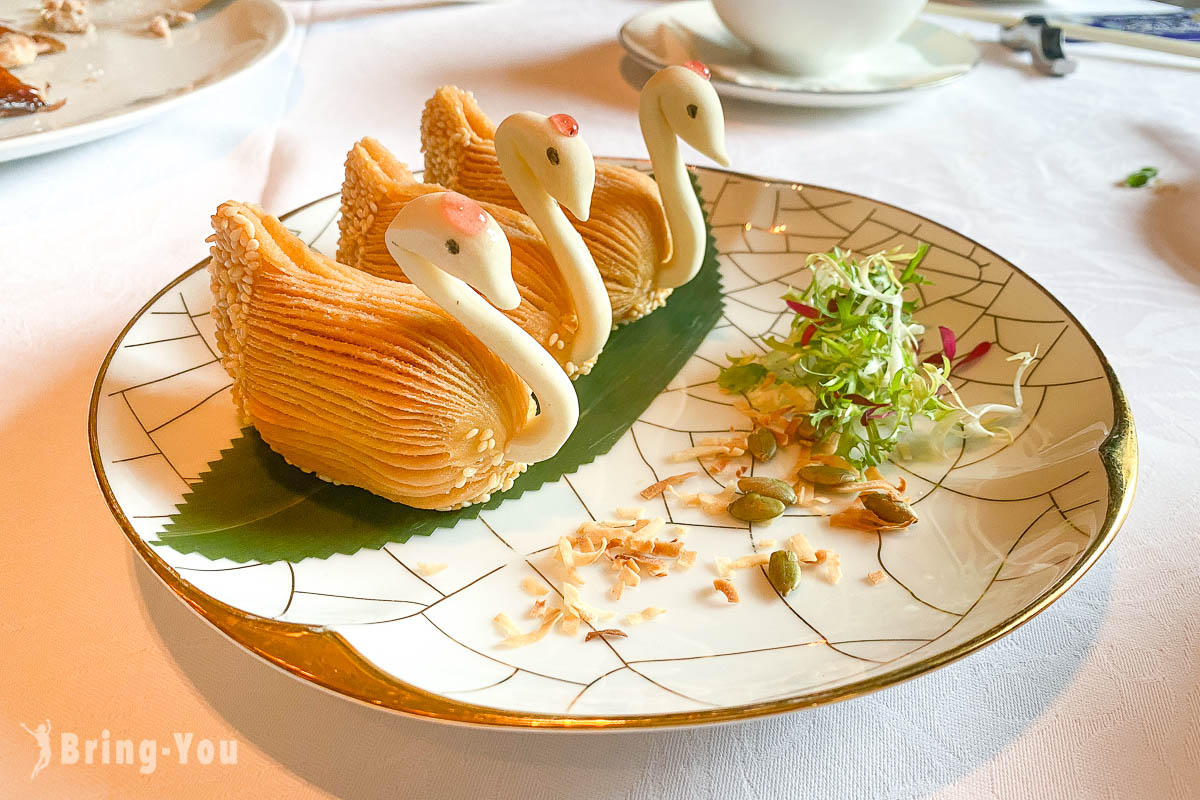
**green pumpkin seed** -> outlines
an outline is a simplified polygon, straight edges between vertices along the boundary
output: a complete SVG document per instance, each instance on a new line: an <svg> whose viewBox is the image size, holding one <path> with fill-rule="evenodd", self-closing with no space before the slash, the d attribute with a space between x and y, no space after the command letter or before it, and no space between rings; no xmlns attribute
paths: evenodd
<svg viewBox="0 0 1200 800"><path fill-rule="evenodd" d="M784 481L768 477L745 477L738 480L738 490L747 493L752 492L778 500L786 505L795 504L796 496L792 487Z"/></svg>
<svg viewBox="0 0 1200 800"><path fill-rule="evenodd" d="M780 516L785 510L785 504L776 498L764 496L755 492L750 492L735 499L727 508L728 513L735 518L747 522L764 522Z"/></svg>
<svg viewBox="0 0 1200 800"><path fill-rule="evenodd" d="M916 521L916 517L909 506L904 502L884 493L873 492L860 495L863 505L880 519L891 524L909 524Z"/></svg>
<svg viewBox="0 0 1200 800"><path fill-rule="evenodd" d="M834 486L852 483L858 480L858 476L852 471L837 467L825 465L810 465L801 469L799 473L800 477L814 484Z"/></svg>
<svg viewBox="0 0 1200 800"><path fill-rule="evenodd" d="M747 438L747 448L754 458L761 462L768 462L775 456L777 449L777 443L774 435L770 430L760 427L753 431Z"/></svg>
<svg viewBox="0 0 1200 800"><path fill-rule="evenodd" d="M799 585L801 578L800 564L796 553L790 550L777 550L771 554L768 566L768 577L772 585L780 594L785 597Z"/></svg>

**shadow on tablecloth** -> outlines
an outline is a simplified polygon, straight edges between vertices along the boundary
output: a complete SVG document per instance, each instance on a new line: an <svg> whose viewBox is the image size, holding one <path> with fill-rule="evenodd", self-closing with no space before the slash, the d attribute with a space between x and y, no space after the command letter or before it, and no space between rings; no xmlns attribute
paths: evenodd
<svg viewBox="0 0 1200 800"><path fill-rule="evenodd" d="M1200 148L1195 145L1195 132L1178 127L1140 125L1136 132L1182 164L1190 166L1190 172L1178 173L1177 168L1166 168L1159 174L1159 182L1149 185L1149 196L1140 220L1142 233L1151 249L1180 275L1194 284L1200 285L1200 180Z"/></svg>
<svg viewBox="0 0 1200 800"><path fill-rule="evenodd" d="M1009 746L1051 709L1087 657L1105 618L1113 579L1111 555L1101 560L1064 598L1020 630L971 657L922 678L858 700L761 720L699 729L643 733L565 734L466 729L382 712L327 693L287 676L234 644L185 607L135 554L130 557L149 619L171 655L208 702L250 743L302 778L335 795L348 798L674 798L739 797L906 798L926 795L960 779Z"/></svg>

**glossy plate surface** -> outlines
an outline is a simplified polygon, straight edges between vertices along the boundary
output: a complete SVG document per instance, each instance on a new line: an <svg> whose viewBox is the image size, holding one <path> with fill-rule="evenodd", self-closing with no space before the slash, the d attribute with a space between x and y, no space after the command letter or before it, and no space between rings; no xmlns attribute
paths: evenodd
<svg viewBox="0 0 1200 800"><path fill-rule="evenodd" d="M152 0L124 0L118 3L93 3L91 15L96 31L85 35L54 34L67 46L65 52L39 57L32 65L13 71L22 81L35 86L51 85L48 101L67 100L59 110L0 120L0 161L34 155L90 141L130 128L168 110L172 105L266 61L282 49L292 30L291 17L277 0L194 0L178 5ZM169 42L145 32L150 19L168 6L196 11L196 22L174 29ZM21 30L37 30L37 3L0 0L0 19Z"/></svg>
<svg viewBox="0 0 1200 800"><path fill-rule="evenodd" d="M1127 513L1136 473L1136 444L1128 408L1106 360L1076 320L1035 282L991 251L937 224L892 206L838 191L700 168L697 173L716 241L724 290L724 315L682 371L609 453L565 478L433 536L321 560L238 563L179 552L156 542L164 523L210 463L240 434L213 336L208 275L201 262L153 298L116 341L97 379L89 427L96 472L115 516L142 557L173 590L232 639L297 676L367 703L442 720L523 727L594 729L683 725L747 718L848 698L899 682L965 655L1010 631L1054 601L1099 557ZM906 532L877 535L838 529L798 508L766 528L703 514L672 499L643 502L636 494L657 479L702 466L668 463L669 454L746 422L713 383L726 354L752 351L767 331L784 332L789 320L780 297L789 282L804 280L804 255L838 246L866 252L930 242L921 320L959 331L961 351L984 339L997 344L956 383L967 402L1011 399L1012 353L1040 347L1041 361L1025 375L1025 415L1011 427L1014 437L891 468L906 479L922 521ZM585 599L617 614L610 624L630 634L607 643L552 633L532 646L502 651L491 618L503 610L528 631L531 599L520 587L524 577L563 580L550 548L587 519L613 519L617 508L634 506L687 527L686 544L700 553L695 568L659 579L647 578L615 603L607 598L612 573L597 566L582 589ZM715 557L749 555L764 538L783 540L797 532L840 554L844 577L834 586L814 568L784 603L758 568L736 574L742 602L731 606L712 590ZM324 253L334 252L338 198L332 195L286 216L287 224ZM634 628L621 617L651 605L668 613ZM683 488L716 492L722 479L702 474ZM756 471L780 474L791 465L785 454ZM889 577L876 586L865 577L878 569ZM423 574L422 564L447 564L437 574Z"/></svg>

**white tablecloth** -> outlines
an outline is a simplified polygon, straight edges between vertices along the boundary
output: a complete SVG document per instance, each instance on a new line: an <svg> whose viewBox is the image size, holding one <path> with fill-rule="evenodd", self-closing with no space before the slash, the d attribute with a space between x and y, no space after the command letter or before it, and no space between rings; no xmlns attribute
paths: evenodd
<svg viewBox="0 0 1200 800"><path fill-rule="evenodd" d="M1180 798L1200 796L1200 491L1200 109L1200 63L1103 46L1079 46L1079 72L1061 81L1032 74L1026 59L985 41L983 63L969 78L901 105L873 110L815 111L727 103L729 154L737 170L844 188L909 208L976 238L1026 269L1077 314L1108 355L1133 405L1141 451L1141 480L1131 516L1107 554L1063 599L1010 637L954 665L878 695L788 716L717 728L611 736L535 736L451 728L384 715L322 694L254 661L178 606L132 558L91 477L85 431L87 395L104 352L128 318L162 285L204 256L209 214L226 198L251 200L279 213L338 189L344 152L360 135L377 135L402 158L419 163L417 120L423 100L442 82L470 87L494 113L525 108L574 114L597 154L642 155L634 86L645 74L624 61L614 32L647 2L530 2L406 9L387 0L294 2L297 32L283 57L138 130L97 143L0 166L0 593L0 794L7 796L206 796L581 797L964 797ZM45 717L93 737L101 727L166 740L174 729L240 740L240 764L216 772L163 767L153 776L107 766L51 767L32 784L27 777L37 751L19 725ZM1170 191L1116 189L1114 182L1141 165L1157 165ZM994 40L990 27L948 20L942 24ZM1150 3L1120 0L1105 7L1146 8Z"/></svg>

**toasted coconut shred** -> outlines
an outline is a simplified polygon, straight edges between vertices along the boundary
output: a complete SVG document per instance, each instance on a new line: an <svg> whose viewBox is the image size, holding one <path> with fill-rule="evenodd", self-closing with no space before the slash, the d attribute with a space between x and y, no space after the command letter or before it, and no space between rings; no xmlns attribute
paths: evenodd
<svg viewBox="0 0 1200 800"><path fill-rule="evenodd" d="M590 623L594 621L607 619L615 616L614 612L601 610L583 601L578 588L570 583L562 586L564 606L568 613Z"/></svg>
<svg viewBox="0 0 1200 800"><path fill-rule="evenodd" d="M585 566L589 566L597 561L607 550L607 539L603 539L598 548L593 551L584 553L574 553L575 563L576 567Z"/></svg>
<svg viewBox="0 0 1200 800"><path fill-rule="evenodd" d="M509 636L501 641L499 646L506 648L519 648L540 641L549 631L563 613L561 609L553 609L548 613L540 626L534 631L527 633L517 633Z"/></svg>
<svg viewBox="0 0 1200 800"><path fill-rule="evenodd" d="M622 638L627 638L628 634L619 629L604 629L602 630L592 630L587 633L584 640L585 642L590 641L595 638L601 638L611 636Z"/></svg>
<svg viewBox="0 0 1200 800"><path fill-rule="evenodd" d="M733 486L726 486L720 493L714 494L701 492L693 494L677 492L673 487L668 487L668 492L684 503L684 507L699 507L704 514L711 516L724 516L729 504L736 498L737 493Z"/></svg>
<svg viewBox="0 0 1200 800"><path fill-rule="evenodd" d="M751 568L757 566L763 566L769 563L769 553L754 553L756 554L747 555L740 557L730 563L730 568L734 570Z"/></svg>
<svg viewBox="0 0 1200 800"><path fill-rule="evenodd" d="M447 564L438 562L436 563L418 562L416 572L422 576L430 576L438 573L447 568Z"/></svg>
<svg viewBox="0 0 1200 800"><path fill-rule="evenodd" d="M677 539L669 541L655 541L652 546L651 553L656 556L664 556L672 558L677 558L683 550L683 542Z"/></svg>
<svg viewBox="0 0 1200 800"><path fill-rule="evenodd" d="M528 576L522 580L521 585L522 589L529 594L538 597L542 596L548 593L549 589L542 581L532 576Z"/></svg>
<svg viewBox="0 0 1200 800"><path fill-rule="evenodd" d="M571 541L568 537L564 536L559 538L557 545L557 550L556 555L561 564L569 570L575 567L574 557L574 553Z"/></svg>
<svg viewBox="0 0 1200 800"><path fill-rule="evenodd" d="M797 533L788 539L788 545L790 549L794 551L801 562L814 563L817 561L817 557L816 552L803 533Z"/></svg>
<svg viewBox="0 0 1200 800"><path fill-rule="evenodd" d="M676 452L669 455L667 460L671 463L683 463L688 461L710 459L723 456L741 455L743 453L734 451L741 449L719 444L707 444L690 447Z"/></svg>
<svg viewBox="0 0 1200 800"><path fill-rule="evenodd" d="M657 517L647 521L645 525L636 526L634 531L636 540L641 541L653 541L657 534L665 528L666 521L662 518Z"/></svg>
<svg viewBox="0 0 1200 800"><path fill-rule="evenodd" d="M736 588L732 582L726 578L719 578L713 581L713 588L723 594L729 603L740 603L740 598Z"/></svg>
<svg viewBox="0 0 1200 800"><path fill-rule="evenodd" d="M831 584L836 584L840 581L842 574L840 559L840 554L834 551L826 549L821 549L816 551L817 563L824 567L823 575L824 579Z"/></svg>
<svg viewBox="0 0 1200 800"><path fill-rule="evenodd" d="M504 637L509 638L521 635L522 631L506 612L499 612L493 619L493 623L497 631Z"/></svg>
<svg viewBox="0 0 1200 800"><path fill-rule="evenodd" d="M639 612L628 614L622 619L626 624L632 626L641 624L656 617L666 613L666 609L658 607L648 607Z"/></svg>
<svg viewBox="0 0 1200 800"><path fill-rule="evenodd" d="M667 488L682 484L700 473L693 471L670 476L654 483L644 489L640 492L640 496L646 500L650 500L660 496L665 492Z"/></svg>
<svg viewBox="0 0 1200 800"><path fill-rule="evenodd" d="M882 480L861 481L827 488L832 492L842 494L847 494L851 493L858 494L869 491L882 491L898 495L903 495L906 485L902 478L898 486Z"/></svg>

